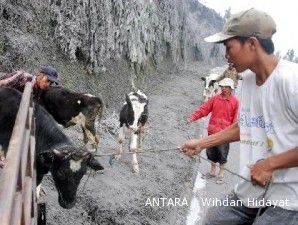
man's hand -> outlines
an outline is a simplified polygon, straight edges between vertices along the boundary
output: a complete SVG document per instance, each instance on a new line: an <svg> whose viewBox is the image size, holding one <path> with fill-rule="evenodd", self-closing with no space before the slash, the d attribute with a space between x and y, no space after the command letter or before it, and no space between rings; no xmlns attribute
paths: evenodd
<svg viewBox="0 0 298 225"><path fill-rule="evenodd" d="M186 124L189 125L192 121L188 118L187 119Z"/></svg>
<svg viewBox="0 0 298 225"><path fill-rule="evenodd" d="M189 156L193 156L199 153L203 150L201 147L201 140L199 139L193 139L186 141L180 148L179 146L180 151L186 155Z"/></svg>
<svg viewBox="0 0 298 225"><path fill-rule="evenodd" d="M249 166L250 170L252 182L254 183L254 182L261 186L266 186L266 184L270 181L272 174L273 170L270 165L269 159L265 159L265 160L258 161L256 164Z"/></svg>
<svg viewBox="0 0 298 225"><path fill-rule="evenodd" d="M5 80L0 80L0 87L3 87L1 86L5 87L7 85L8 81L4 79Z"/></svg>

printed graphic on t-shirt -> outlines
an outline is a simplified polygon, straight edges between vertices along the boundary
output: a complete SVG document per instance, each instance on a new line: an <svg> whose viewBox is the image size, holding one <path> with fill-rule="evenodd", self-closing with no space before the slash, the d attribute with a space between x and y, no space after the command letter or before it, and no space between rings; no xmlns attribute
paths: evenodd
<svg viewBox="0 0 298 225"><path fill-rule="evenodd" d="M252 127L265 129L266 133L269 134L274 134L275 132L273 128L273 125L271 121L266 123L263 116L252 116L242 113L240 113L239 122L240 126L243 127Z"/></svg>

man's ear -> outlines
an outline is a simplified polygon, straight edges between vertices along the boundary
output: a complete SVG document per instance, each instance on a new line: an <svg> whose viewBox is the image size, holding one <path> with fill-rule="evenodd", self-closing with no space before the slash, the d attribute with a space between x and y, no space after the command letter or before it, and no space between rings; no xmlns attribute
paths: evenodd
<svg viewBox="0 0 298 225"><path fill-rule="evenodd" d="M259 40L255 37L250 37L247 41L251 50L256 50L259 45L260 47L260 43Z"/></svg>

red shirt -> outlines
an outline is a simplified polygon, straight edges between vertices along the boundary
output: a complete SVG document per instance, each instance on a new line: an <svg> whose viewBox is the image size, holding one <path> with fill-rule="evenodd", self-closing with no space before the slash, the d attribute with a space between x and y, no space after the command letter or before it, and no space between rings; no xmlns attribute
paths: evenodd
<svg viewBox="0 0 298 225"><path fill-rule="evenodd" d="M235 122L237 121L239 102L238 98L232 95L228 98L224 98L221 94L218 94L209 99L209 100L200 106L194 113L189 116L190 121L195 121L201 118L207 116L211 111L211 117L209 121L208 128L208 134L213 134L225 129Z"/></svg>

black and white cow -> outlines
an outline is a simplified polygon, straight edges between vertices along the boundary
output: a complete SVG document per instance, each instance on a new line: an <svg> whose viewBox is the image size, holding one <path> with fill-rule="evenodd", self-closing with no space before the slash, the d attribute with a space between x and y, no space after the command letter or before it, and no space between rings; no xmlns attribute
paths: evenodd
<svg viewBox="0 0 298 225"><path fill-rule="evenodd" d="M69 139L60 129L51 115L41 106L36 104L34 111L36 126L35 136L36 140L36 158L37 180L37 185L40 185L44 175L50 171L52 175L58 194L58 200L60 205L64 208L71 208L75 205L77 189L81 179L86 172L88 166L89 167L95 170L102 170L103 168L92 156L90 152L83 148L78 148L73 145ZM0 144L5 154L6 154L10 138L18 109L21 99L21 93L15 89L7 88L0 88Z"/></svg>
<svg viewBox="0 0 298 225"><path fill-rule="evenodd" d="M100 98L89 94L81 93L76 93L69 90L65 88L58 86L51 86L45 91L43 91L38 102L43 105L46 109L55 119L58 123L66 127L78 124L82 127L83 132L84 136L84 144L90 144L95 151L97 147L99 142L99 136L96 131L95 124L96 120L101 119L103 108L103 104Z"/></svg>
<svg viewBox="0 0 298 225"><path fill-rule="evenodd" d="M219 88L218 82L216 80L219 76L219 74L213 73L211 74L210 74L206 77L201 77L201 78L204 82L204 89L203 93L204 101L205 102L210 98L215 95L219 93L220 89Z"/></svg>
<svg viewBox="0 0 298 225"><path fill-rule="evenodd" d="M136 92L132 92L126 95L126 101L122 108L120 112L120 124L119 137L118 141L120 145L120 148L116 159L120 159L121 155L123 151L123 143L125 138L125 134L128 133L130 134L130 144L129 148L130 152L134 152L132 155L132 161L133 171L137 173L139 172L139 167L137 159L136 151L141 151L142 149L144 133L144 127L147 121L148 117L148 100L146 95L139 90Z"/></svg>

